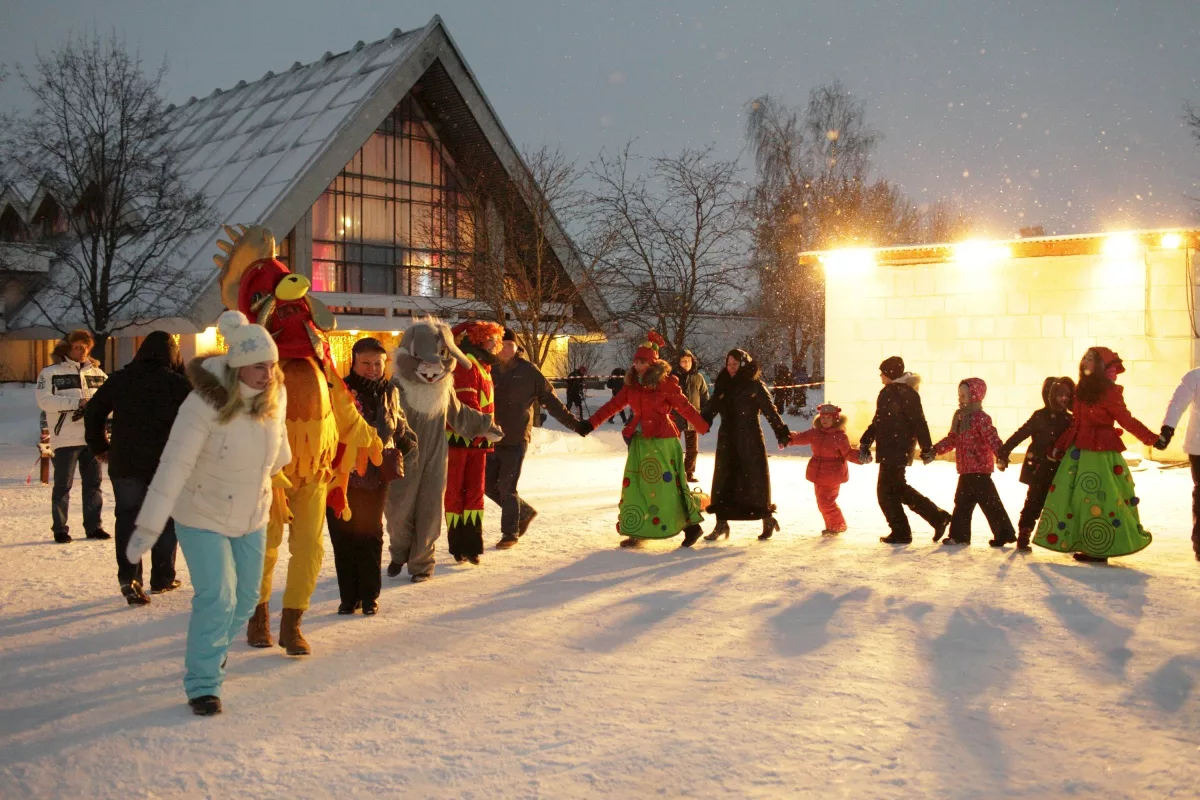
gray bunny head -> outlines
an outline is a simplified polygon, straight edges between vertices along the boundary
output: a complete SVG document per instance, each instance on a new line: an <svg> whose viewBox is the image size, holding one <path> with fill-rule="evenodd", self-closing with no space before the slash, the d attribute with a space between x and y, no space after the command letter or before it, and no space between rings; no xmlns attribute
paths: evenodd
<svg viewBox="0 0 1200 800"><path fill-rule="evenodd" d="M402 379L419 384L434 384L451 377L456 362L468 367L470 362L454 342L450 327L438 319L431 317L416 321L404 332L395 355L395 371Z"/></svg>

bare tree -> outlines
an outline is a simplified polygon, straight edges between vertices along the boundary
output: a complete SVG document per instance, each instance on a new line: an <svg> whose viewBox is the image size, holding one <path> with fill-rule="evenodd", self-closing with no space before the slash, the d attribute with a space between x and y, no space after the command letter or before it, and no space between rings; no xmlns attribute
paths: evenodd
<svg viewBox="0 0 1200 800"><path fill-rule="evenodd" d="M732 309L745 290L747 231L736 162L714 158L712 147L684 150L677 155L648 159L644 173L639 171L642 161L632 153L632 143L613 156L602 154L592 165L590 175L596 187L590 196L595 228L614 238L609 252L601 259L602 269L599 279L610 293L610 305L618 322L629 332L641 337L652 328L657 330L668 343L667 358L673 358L684 348L702 315L724 313Z"/></svg>
<svg viewBox="0 0 1200 800"><path fill-rule="evenodd" d="M971 231L974 222L971 217L960 204L950 198L942 198L929 205L923 214L922 225L922 238L925 242L936 243L952 242L964 239Z"/></svg>
<svg viewBox="0 0 1200 800"><path fill-rule="evenodd" d="M74 38L48 56L39 56L31 71L16 70L36 102L29 114L6 117L2 156L15 177L43 188L62 205L68 231L45 242L56 252L55 267L45 288L31 299L52 326L63 325L58 320L82 319L96 339L96 355L103 359L107 338L126 327L149 323L175 310L194 295L196 283L185 279L169 264L173 249L192 235L212 228L217 223L204 196L189 189L180 175L181 159L169 141L165 111L160 89L167 65L150 74L143 73L141 58L114 35L104 42L96 35Z"/></svg>

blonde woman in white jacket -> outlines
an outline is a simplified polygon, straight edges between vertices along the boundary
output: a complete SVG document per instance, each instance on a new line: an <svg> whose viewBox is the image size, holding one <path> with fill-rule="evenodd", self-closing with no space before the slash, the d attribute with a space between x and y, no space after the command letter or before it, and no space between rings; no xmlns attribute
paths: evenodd
<svg viewBox="0 0 1200 800"><path fill-rule="evenodd" d="M286 403L276 345L265 328L249 323L240 311L226 311L217 322L229 348L226 355L192 361L187 371L194 388L182 405L139 514L127 554L134 563L151 548L170 516L195 589L187 640L184 686L193 713L203 716L219 713L226 654L235 634L247 623L257 603L266 543L265 530L271 508L273 482L284 486L281 470L292 458L284 426Z"/></svg>

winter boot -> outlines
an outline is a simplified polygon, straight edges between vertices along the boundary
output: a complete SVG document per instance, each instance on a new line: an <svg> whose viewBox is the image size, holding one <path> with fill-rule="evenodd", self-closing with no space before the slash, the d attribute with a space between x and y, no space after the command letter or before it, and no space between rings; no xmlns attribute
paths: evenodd
<svg viewBox="0 0 1200 800"><path fill-rule="evenodd" d="M1073 553L1073 558L1078 561L1086 563L1108 563L1108 557L1096 557L1080 552Z"/></svg>
<svg viewBox="0 0 1200 800"><path fill-rule="evenodd" d="M284 608L282 612L279 636L279 645L285 648L288 655L299 656L311 655L311 648L304 638L300 628L301 619L304 612L298 609Z"/></svg>
<svg viewBox="0 0 1200 800"><path fill-rule="evenodd" d="M371 600L369 601L365 601L362 605L362 615L371 616L377 614L379 606L377 600Z"/></svg>
<svg viewBox="0 0 1200 800"><path fill-rule="evenodd" d="M398 576L403 570L405 562L401 562L391 561L388 566L386 572L388 577L393 578Z"/></svg>
<svg viewBox="0 0 1200 800"><path fill-rule="evenodd" d="M934 526L933 542L937 542L942 539L950 525L952 520L952 514L943 511L941 519Z"/></svg>
<svg viewBox="0 0 1200 800"><path fill-rule="evenodd" d="M455 560L455 562L461 564L465 559L465 557L461 555L455 554L453 556Z"/></svg>
<svg viewBox="0 0 1200 800"><path fill-rule="evenodd" d="M1021 551L1030 551L1031 547L1030 542L1032 533L1032 529L1027 528L1023 528L1018 532L1017 549Z"/></svg>
<svg viewBox="0 0 1200 800"><path fill-rule="evenodd" d="M633 537L626 537L620 541L620 547L625 548L641 548L645 541L641 538Z"/></svg>
<svg viewBox="0 0 1200 800"><path fill-rule="evenodd" d="M479 555L466 556L466 560L473 565L478 565L481 563L481 559Z"/></svg>
<svg viewBox="0 0 1200 800"><path fill-rule="evenodd" d="M775 531L781 530L779 524L773 516L766 516L763 521L763 530L758 538L761 542L770 539Z"/></svg>
<svg viewBox="0 0 1200 800"><path fill-rule="evenodd" d="M885 537L881 537L880 540L882 543L893 544L910 544L912 540L911 536L903 536L896 533L892 533Z"/></svg>
<svg viewBox="0 0 1200 800"><path fill-rule="evenodd" d="M161 594L169 592L179 588L182 584L181 580L176 579L164 586L158 587L151 587L151 594Z"/></svg>
<svg viewBox="0 0 1200 800"><path fill-rule="evenodd" d="M86 534L86 539L99 540L109 540L112 538L110 534L100 528L98 528Z"/></svg>
<svg viewBox="0 0 1200 800"><path fill-rule="evenodd" d="M54 533L53 537L55 542L61 544L69 543L73 541L73 539L66 531Z"/></svg>
<svg viewBox="0 0 1200 800"><path fill-rule="evenodd" d="M149 604L152 600L145 594L139 581L134 580L129 583L121 585L121 590L129 605L133 606L136 605L140 606Z"/></svg>
<svg viewBox="0 0 1200 800"><path fill-rule="evenodd" d="M502 550L505 549L509 549L515 546L518 542L518 536L510 534L504 534L501 539L496 545L496 549Z"/></svg>
<svg viewBox="0 0 1200 800"><path fill-rule="evenodd" d="M188 703L192 710L193 714L200 716L212 716L222 712L222 707L220 699L215 696L208 695L189 699Z"/></svg>
<svg viewBox="0 0 1200 800"><path fill-rule="evenodd" d="M419 583L427 581L432 578L432 572L421 572L423 573L418 573L411 576L411 583Z"/></svg>
<svg viewBox="0 0 1200 800"><path fill-rule="evenodd" d="M530 508L528 513L520 518L518 524L518 537L523 536L528 530L534 519L538 516L538 512L534 509Z"/></svg>
<svg viewBox="0 0 1200 800"><path fill-rule="evenodd" d="M692 547L702 534L702 527L698 524L693 524L684 529L684 539L680 546L687 548Z"/></svg>
<svg viewBox="0 0 1200 800"><path fill-rule="evenodd" d="M730 533L730 527L728 522L724 520L719 519L713 531L703 538L707 541L715 541L723 536L728 540Z"/></svg>
<svg viewBox="0 0 1200 800"><path fill-rule="evenodd" d="M352 615L359 607L359 603L355 602L344 602L344 601L339 604L337 611L337 615Z"/></svg>
<svg viewBox="0 0 1200 800"><path fill-rule="evenodd" d="M256 606L254 614L248 622L247 629L247 639L249 646L263 648L271 647L274 643L270 632L269 611L267 603L261 603Z"/></svg>

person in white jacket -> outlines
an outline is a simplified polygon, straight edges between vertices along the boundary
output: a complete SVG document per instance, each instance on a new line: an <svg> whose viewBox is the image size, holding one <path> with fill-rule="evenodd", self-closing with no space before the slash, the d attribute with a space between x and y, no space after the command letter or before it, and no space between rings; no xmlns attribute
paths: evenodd
<svg viewBox="0 0 1200 800"><path fill-rule="evenodd" d="M272 506L273 490L287 486L281 471L292 458L285 428L286 397L275 343L264 327L250 323L240 311L224 311L217 323L229 347L226 355L194 360L187 369L194 388L181 407L142 506L126 555L135 564L157 539L169 518L173 518L177 537L195 590L187 639L184 686L193 713L204 716L220 713L226 654L234 636L249 619L257 604L266 544L266 527Z"/></svg>
<svg viewBox="0 0 1200 800"><path fill-rule="evenodd" d="M89 332L81 329L71 332L54 350L53 363L42 370L37 379L35 394L37 405L45 414L50 433L54 479L52 494L52 530L55 542L68 543L72 541L68 525L69 497L77 464L82 481L84 529L88 539L110 539L110 535L103 530L101 520L102 503L100 463L86 446L85 435L84 410L89 399L106 380L106 375L89 355L95 342Z"/></svg>
<svg viewBox="0 0 1200 800"><path fill-rule="evenodd" d="M1175 391L1166 411L1161 430L1161 436L1158 444L1163 448L1169 445L1184 411L1191 406L1183 449L1188 455L1194 484L1193 495L1193 521L1192 538L1193 550L1197 559L1200 560L1200 369L1195 369L1186 373Z"/></svg>

